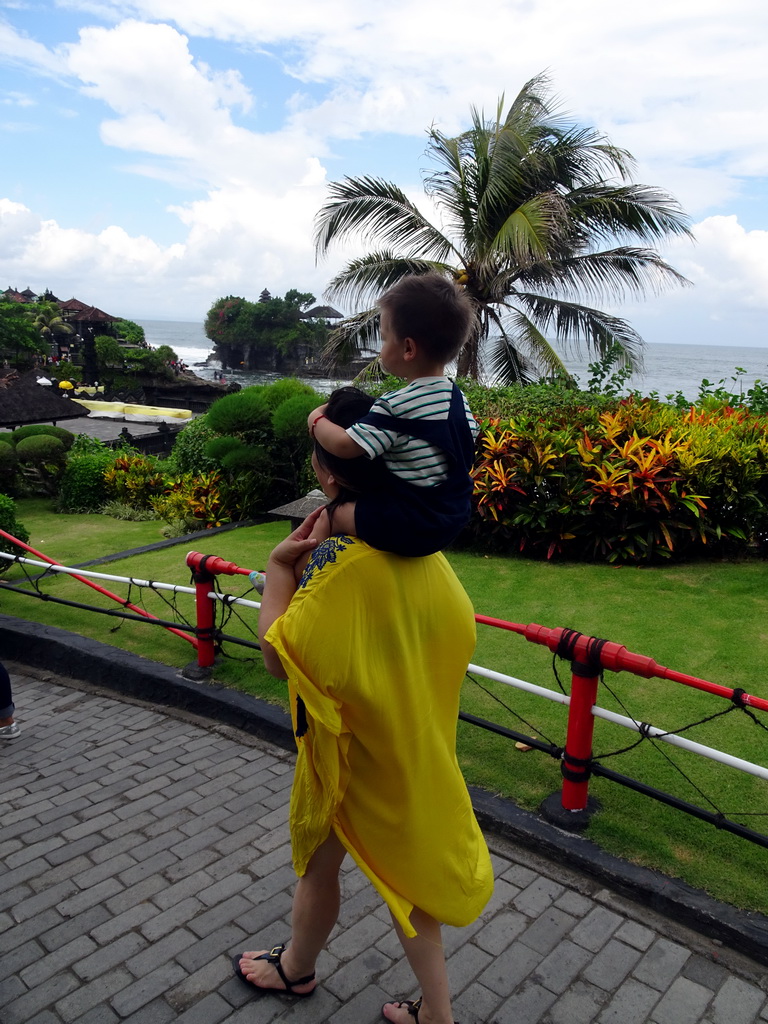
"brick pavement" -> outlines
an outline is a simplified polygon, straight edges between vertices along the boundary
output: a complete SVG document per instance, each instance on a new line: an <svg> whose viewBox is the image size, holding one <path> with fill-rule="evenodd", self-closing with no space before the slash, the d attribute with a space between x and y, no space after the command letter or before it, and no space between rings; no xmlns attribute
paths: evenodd
<svg viewBox="0 0 768 1024"><path fill-rule="evenodd" d="M279 748L224 726L70 687L44 673L33 676L15 666L14 690L22 736L1 746L0 855L4 867L0 917L0 1020L5 1024L206 1024L259 1022L374 1024L384 1000L413 996L413 982L377 894L349 861L344 864L342 917L317 968L322 984L311 1001L252 996L231 974L230 954L285 939L293 879L286 819L293 758ZM609 891L595 881L491 836L497 879L493 900L482 917L469 928L444 930L457 1019L468 1024L760 1024L768 1020L768 968Z"/></svg>

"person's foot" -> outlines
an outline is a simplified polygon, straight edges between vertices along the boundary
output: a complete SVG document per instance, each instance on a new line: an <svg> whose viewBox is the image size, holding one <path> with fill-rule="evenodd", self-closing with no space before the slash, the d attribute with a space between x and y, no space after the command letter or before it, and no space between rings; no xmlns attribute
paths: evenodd
<svg viewBox="0 0 768 1024"><path fill-rule="evenodd" d="M382 1008L382 1017L393 1024L432 1024L433 1020L437 1024L437 1019L431 1016L426 1008L422 1008L422 999L420 998L414 1001L406 1000L389 1002L384 1004ZM449 1024L453 1024L452 1019L448 1018Z"/></svg>
<svg viewBox="0 0 768 1024"><path fill-rule="evenodd" d="M268 950L244 952L234 960L238 962L242 978L257 988L265 991L280 992L298 996L309 996L314 990L317 983L314 978L314 973L302 975L300 971L293 969L290 956L290 950L283 947L276 947L272 951ZM293 978L300 979L294 982Z"/></svg>
<svg viewBox="0 0 768 1024"><path fill-rule="evenodd" d="M20 726L14 721L12 720L8 723L0 725L0 740L9 740L18 737L20 733Z"/></svg>

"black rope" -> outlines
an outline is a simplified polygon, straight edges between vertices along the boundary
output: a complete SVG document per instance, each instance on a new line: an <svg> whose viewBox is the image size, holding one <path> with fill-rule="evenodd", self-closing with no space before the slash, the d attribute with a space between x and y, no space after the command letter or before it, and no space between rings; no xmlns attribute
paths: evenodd
<svg viewBox="0 0 768 1024"><path fill-rule="evenodd" d="M553 756L559 759L562 753L562 748L558 746L539 729L529 722L521 715L507 704L503 700L478 681L473 674L467 671L465 676L473 683L532 731L543 737L553 750L557 751Z"/></svg>

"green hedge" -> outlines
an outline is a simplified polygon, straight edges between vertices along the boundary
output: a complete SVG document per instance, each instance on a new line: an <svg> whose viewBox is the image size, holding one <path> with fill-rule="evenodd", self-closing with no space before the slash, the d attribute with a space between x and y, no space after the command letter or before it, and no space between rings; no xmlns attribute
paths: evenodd
<svg viewBox="0 0 768 1024"><path fill-rule="evenodd" d="M663 559L765 553L768 540L768 417L729 407L709 411L677 408L654 401L632 398L614 403L614 408L574 407L483 420L475 467L475 510L468 534L476 544L497 550L518 551L535 557L603 560L613 563L647 563Z"/></svg>

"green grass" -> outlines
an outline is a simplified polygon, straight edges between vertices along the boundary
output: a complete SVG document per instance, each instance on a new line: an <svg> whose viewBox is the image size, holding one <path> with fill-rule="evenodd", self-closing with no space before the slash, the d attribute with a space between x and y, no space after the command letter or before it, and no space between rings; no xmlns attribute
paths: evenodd
<svg viewBox="0 0 768 1024"><path fill-rule="evenodd" d="M540 563L455 552L448 556L479 613L518 622L570 627L624 644L627 648L680 671L768 697L764 668L768 659L768 565L760 562L697 564L646 569ZM768 912L768 895L763 884L766 850L605 780L593 778L589 790L604 806L589 825L587 836L612 853L681 878L737 906ZM657 749L645 742L636 749L606 762L609 767L711 810L707 798L726 814L759 832L768 832L768 809L768 783L664 744L657 744L693 780L688 783ZM466 779L533 809L560 786L559 763L536 751L520 753L511 742L460 722L458 747ZM119 523L96 516L51 516L41 503L18 502L18 518L30 531L32 544L61 561L79 561L161 540L158 523ZM2 611L93 637L177 667L194 659L192 647L162 629L126 622L119 625L107 618L6 592L0 593ZM671 731L727 707L726 702L675 683L608 672L598 704ZM567 712L562 706L482 679L483 685L531 724L529 728L470 681L465 683L462 705L466 711L563 745ZM480 625L475 663L555 689L551 653L510 633ZM761 764L768 764L768 732L736 711L686 734L689 738ZM194 547L251 568L262 568L273 545L286 534L286 523L278 522L195 540ZM284 684L267 676L258 654L229 645L228 653L248 661L223 659L216 667L216 681L284 704ZM122 560L112 568L117 574L187 584L190 578L183 559L192 542ZM76 581L59 576L44 583L47 593L100 606L115 606ZM595 730L596 755L630 745L638 735L598 720ZM248 611L228 623L225 632L253 639L257 613ZM221 577L222 591L243 594L249 585L244 577ZM147 608L164 619L170 615L157 594L144 592ZM192 598L179 597L178 608L192 619ZM558 671L567 688L571 685L568 665L560 661ZM19 582L22 570L13 566L2 579ZM124 595L119 584L104 584Z"/></svg>

